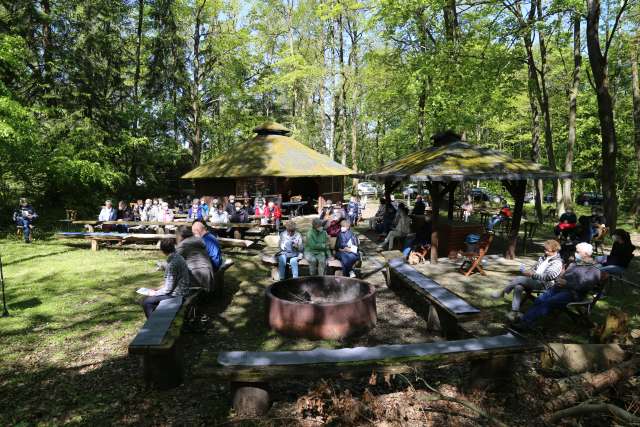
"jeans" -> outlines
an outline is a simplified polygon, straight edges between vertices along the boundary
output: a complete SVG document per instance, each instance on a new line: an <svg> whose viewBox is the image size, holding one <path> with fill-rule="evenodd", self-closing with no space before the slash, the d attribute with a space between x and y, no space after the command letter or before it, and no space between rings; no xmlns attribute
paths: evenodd
<svg viewBox="0 0 640 427"><path fill-rule="evenodd" d="M488 231L492 231L496 225L497 225L502 221L502 217L500 216L495 216L490 219L489 220L487 224L487 229Z"/></svg>
<svg viewBox="0 0 640 427"><path fill-rule="evenodd" d="M288 258L286 254L282 254L278 256L279 280L284 280L286 276L286 266L288 261L291 267L292 275L293 278L297 278L299 276L298 271L299 273L298 264L298 260L297 256L289 257Z"/></svg>
<svg viewBox="0 0 640 427"><path fill-rule="evenodd" d="M309 264L309 269L311 277L317 275L323 276L325 275L326 263L327 258L325 254L318 254L306 253L305 256Z"/></svg>
<svg viewBox="0 0 640 427"><path fill-rule="evenodd" d="M504 293L509 294L512 290L514 293L512 303L512 311L519 311L522 301L522 295L525 290L545 290L544 282L529 277L523 276L519 276L512 280L504 289Z"/></svg>
<svg viewBox="0 0 640 427"><path fill-rule="evenodd" d="M601 271L606 272L610 274L620 276L624 273L626 269L624 267L616 265L607 265L609 266L604 266L600 268ZM605 264L607 261L607 256L598 256L596 257L595 258L596 262L600 264Z"/></svg>
<svg viewBox="0 0 640 427"><path fill-rule="evenodd" d="M27 218L17 218L16 221L16 225L21 226L23 231L23 236L25 241L29 241L30 239L30 228L31 220Z"/></svg>
<svg viewBox="0 0 640 427"><path fill-rule="evenodd" d="M533 305L524 315L521 320L526 326L531 327L536 320L542 317L549 315L552 310L566 307L567 304L576 300L573 293L569 290L561 288L553 287L546 291L535 300Z"/></svg>
<svg viewBox="0 0 640 427"><path fill-rule="evenodd" d="M341 261L342 265L342 271L344 276L348 276L353 269L353 265L357 262L359 258L358 254L350 252L342 252L338 251L336 254L336 258Z"/></svg>
<svg viewBox="0 0 640 427"><path fill-rule="evenodd" d="M351 226L356 225L357 223L358 216L356 215L350 215L348 216Z"/></svg>
<svg viewBox="0 0 640 427"><path fill-rule="evenodd" d="M143 308L146 318L149 318L152 313L156 308L161 301L168 299L173 298L172 296L168 295L161 295L157 296L149 296L145 297L142 303Z"/></svg>

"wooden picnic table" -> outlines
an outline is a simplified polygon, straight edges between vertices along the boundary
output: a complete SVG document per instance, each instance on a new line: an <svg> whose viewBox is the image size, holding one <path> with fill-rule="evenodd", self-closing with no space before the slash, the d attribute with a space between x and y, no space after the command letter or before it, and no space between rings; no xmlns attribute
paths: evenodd
<svg viewBox="0 0 640 427"><path fill-rule="evenodd" d="M80 221L74 221L73 224L93 226L100 225L116 225L139 226L182 226L191 224L193 221L174 221L170 222L152 221L99 221L84 220ZM250 223L214 223L208 222L207 225L213 228L251 228L260 224Z"/></svg>
<svg viewBox="0 0 640 427"><path fill-rule="evenodd" d="M176 239L175 234L154 234L132 233L90 232L58 232L55 237L62 238L81 238L91 240L91 250L98 251L98 241L115 241L124 243L141 242L156 242L165 239ZM230 238L216 237L221 247L238 247L247 248L251 246L254 242L250 240L234 239Z"/></svg>

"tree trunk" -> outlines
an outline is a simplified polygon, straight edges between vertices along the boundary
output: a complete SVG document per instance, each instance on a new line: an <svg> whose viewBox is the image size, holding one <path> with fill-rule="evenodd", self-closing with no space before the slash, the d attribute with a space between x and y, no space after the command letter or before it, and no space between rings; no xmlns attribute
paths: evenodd
<svg viewBox="0 0 640 427"><path fill-rule="evenodd" d="M515 204L513 214L511 227L507 249L505 254L505 258L510 259L515 259L520 224L522 216L524 203L524 197L526 189L526 183L525 179L520 181L506 181L502 183L507 189L513 198Z"/></svg>
<svg viewBox="0 0 640 427"><path fill-rule="evenodd" d="M448 41L453 42L457 40L458 27L458 23L456 5L456 0L446 0L446 3L443 9L443 13L445 25L445 34Z"/></svg>
<svg viewBox="0 0 640 427"><path fill-rule="evenodd" d="M426 79L422 78L421 84L421 88L418 101L418 141L417 148L421 151L425 146L425 140L426 124L425 111L427 91L427 86Z"/></svg>
<svg viewBox="0 0 640 427"><path fill-rule="evenodd" d="M576 137L577 98L579 89L580 72L582 60L581 51L580 29L581 17L579 12L575 12L573 19L573 46L574 66L572 80L572 84L569 96L568 138L566 155L564 168L565 172L572 172L574 153L574 149ZM571 177L563 180L563 209L572 205L572 182Z"/></svg>
<svg viewBox="0 0 640 427"><path fill-rule="evenodd" d="M431 223L432 225L431 240L430 261L433 265L438 263L438 231L439 213L441 198L440 186L439 182L430 182L428 186L432 201Z"/></svg>
<svg viewBox="0 0 640 427"><path fill-rule="evenodd" d="M531 112L531 131L532 135L531 150L531 160L534 162L540 162L540 114L535 96L534 85L534 80L537 81L537 77L532 55L528 55L528 94ZM543 200L543 188L541 180L534 180L535 196L535 209L538 222L543 223L543 218L542 202ZM525 38L525 44L530 43L530 38Z"/></svg>
<svg viewBox="0 0 640 427"><path fill-rule="evenodd" d="M193 132L191 140L192 158L192 163L194 167L200 165L202 151L201 130L200 119L201 113L200 90L200 51L201 29L201 16L206 0L203 0L202 4L196 8L193 39L193 55L192 66L193 78L191 90L192 118Z"/></svg>
<svg viewBox="0 0 640 427"><path fill-rule="evenodd" d="M43 74L42 79L46 84L51 85L53 81L50 70L51 60L51 38L50 13L51 13L49 0L42 0L41 4L43 11L46 16L44 19L42 26L42 47L43 69ZM49 92L53 89L50 85L46 90Z"/></svg>
<svg viewBox="0 0 640 427"><path fill-rule="evenodd" d="M139 85L141 69L141 54L142 32L144 13L144 0L138 0L138 14L137 29L136 52L136 60L134 76L134 99L135 109L139 108ZM134 129L137 131L139 124L139 115L136 113L134 121Z"/></svg>
<svg viewBox="0 0 640 427"><path fill-rule="evenodd" d="M637 219L640 214L640 81L638 67L638 63L640 51L640 30L636 35L634 44L632 50L631 60L632 78L633 117L634 127L634 143L636 160L638 172L636 177L637 185L634 207L634 211Z"/></svg>
<svg viewBox="0 0 640 427"><path fill-rule="evenodd" d="M599 36L600 0L587 0L587 46L590 65L596 90L602 143L602 161L601 180L604 199L603 203L607 224L610 229L615 229L617 222L616 166L617 147L612 100L609 89L609 81L607 67L607 58L601 51Z"/></svg>

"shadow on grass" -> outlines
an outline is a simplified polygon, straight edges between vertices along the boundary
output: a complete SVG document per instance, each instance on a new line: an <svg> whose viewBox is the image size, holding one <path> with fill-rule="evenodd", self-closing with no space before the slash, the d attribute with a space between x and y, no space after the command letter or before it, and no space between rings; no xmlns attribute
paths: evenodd
<svg viewBox="0 0 640 427"><path fill-rule="evenodd" d="M35 307L40 305L43 303L42 302L39 298L35 297L16 302L8 304L8 309L22 310Z"/></svg>

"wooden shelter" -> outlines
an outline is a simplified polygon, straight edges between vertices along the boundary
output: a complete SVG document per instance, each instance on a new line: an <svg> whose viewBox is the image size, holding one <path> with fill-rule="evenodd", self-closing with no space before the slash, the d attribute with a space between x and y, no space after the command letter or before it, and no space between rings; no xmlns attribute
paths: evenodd
<svg viewBox="0 0 640 427"><path fill-rule="evenodd" d="M254 129L256 136L249 141L239 144L187 173L181 178L194 180L197 195L216 196L232 194L254 197L257 193L266 196L276 196L281 200L288 200L294 196L299 196L311 206L316 199L320 208L327 199L336 201L344 198L344 176L355 175L354 171L336 162L290 137L290 130L278 123L267 122Z"/></svg>
<svg viewBox="0 0 640 427"><path fill-rule="evenodd" d="M453 220L454 206L454 192L460 182L468 180L499 180L515 200L508 250L505 256L514 258L522 215L527 179L557 179L574 177L581 174L576 174L553 171L533 162L522 159L516 159L503 152L474 146L455 138L453 142L439 144L436 137L436 144L432 147L412 153L403 158L387 164L378 171L366 176L371 179L384 180L386 197L389 202L391 192L405 179L426 182L432 199L432 239L431 262L437 262L438 254L438 231L439 211L444 196L449 193L448 214L449 220Z"/></svg>

